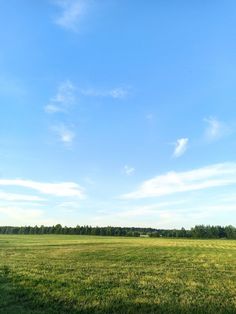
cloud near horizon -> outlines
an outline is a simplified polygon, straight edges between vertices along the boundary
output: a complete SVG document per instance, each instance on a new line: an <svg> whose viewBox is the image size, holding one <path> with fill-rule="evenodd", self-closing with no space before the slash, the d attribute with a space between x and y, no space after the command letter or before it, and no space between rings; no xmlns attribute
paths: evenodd
<svg viewBox="0 0 236 314"><path fill-rule="evenodd" d="M157 176L152 179L143 182L139 188L136 191L122 195L120 198L123 199L136 199L152 197L159 197L176 193L183 192L206 189L216 187L229 185L236 184L236 163L225 163L215 164L208 166L188 171L181 172L177 172L173 171L162 175Z"/></svg>
<svg viewBox="0 0 236 314"><path fill-rule="evenodd" d="M0 213L5 214L5 215L18 221L24 221L24 219L37 219L42 217L43 213L43 211L38 209L27 209L15 207L10 207L6 206L8 207L0 207Z"/></svg>

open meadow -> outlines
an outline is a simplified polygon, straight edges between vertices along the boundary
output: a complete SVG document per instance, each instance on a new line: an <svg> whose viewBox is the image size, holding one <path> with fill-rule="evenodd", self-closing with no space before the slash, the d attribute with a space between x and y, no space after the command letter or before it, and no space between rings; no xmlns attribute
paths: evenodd
<svg viewBox="0 0 236 314"><path fill-rule="evenodd" d="M236 240L203 240L181 239L108 237L57 235L0 235L0 313L94 313L225 313L236 313Z"/></svg>

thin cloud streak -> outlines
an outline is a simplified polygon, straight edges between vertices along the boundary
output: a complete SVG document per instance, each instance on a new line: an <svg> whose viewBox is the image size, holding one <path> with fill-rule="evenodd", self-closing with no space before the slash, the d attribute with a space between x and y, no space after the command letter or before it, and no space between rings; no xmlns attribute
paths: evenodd
<svg viewBox="0 0 236 314"><path fill-rule="evenodd" d="M121 87L115 87L117 88L109 89L103 89L105 90L99 89L90 88L88 89L82 89L81 88L80 93L85 96L96 97L109 97L115 99L122 99L126 98L129 94L129 90L125 88Z"/></svg>
<svg viewBox="0 0 236 314"><path fill-rule="evenodd" d="M75 196L80 198L84 198L84 189L76 183L72 182L50 183L41 182L29 180L19 179L0 179L0 186L14 186L32 189L37 191L43 194L46 194L55 196L64 197Z"/></svg>
<svg viewBox="0 0 236 314"><path fill-rule="evenodd" d="M22 202L27 201L31 202L38 201L44 201L44 199L38 196L34 195L17 194L13 193L6 192L0 191L0 200L7 201L20 201Z"/></svg>

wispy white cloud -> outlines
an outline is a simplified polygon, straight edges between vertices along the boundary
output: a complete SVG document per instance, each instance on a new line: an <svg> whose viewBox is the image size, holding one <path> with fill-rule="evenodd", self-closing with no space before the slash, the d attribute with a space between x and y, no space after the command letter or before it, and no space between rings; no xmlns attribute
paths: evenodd
<svg viewBox="0 0 236 314"><path fill-rule="evenodd" d="M122 195L121 198L126 199L136 199L150 197L158 197L175 193L206 189L214 187L224 186L229 185L236 184L236 163L223 163L219 164L216 164L184 172L169 172L165 174L155 177L152 179L143 182L139 188L135 191L127 194Z"/></svg>
<svg viewBox="0 0 236 314"><path fill-rule="evenodd" d="M19 187L28 188L39 192L43 194L45 194L62 197L73 196L84 198L84 190L81 186L76 183L72 182L50 183L41 182L29 180L19 179L0 179L0 186L15 186Z"/></svg>
<svg viewBox="0 0 236 314"><path fill-rule="evenodd" d="M178 138L175 144L175 149L173 155L176 159L177 158L183 155L186 151L189 140L188 138L180 138L179 140Z"/></svg>
<svg viewBox="0 0 236 314"><path fill-rule="evenodd" d="M89 6L90 1L80 0L58 0L53 2L58 6L60 10L60 14L54 19L55 24L56 24L63 28L76 32L79 30L79 24L84 15L86 14Z"/></svg>
<svg viewBox="0 0 236 314"><path fill-rule="evenodd" d="M222 122L217 119L218 118L212 117L207 117L209 118L205 118L204 121L207 125L205 132L205 137L209 140L216 140L222 137L228 133L229 132L229 128Z"/></svg>
<svg viewBox="0 0 236 314"><path fill-rule="evenodd" d="M76 135L74 131L67 126L63 124L59 124L61 125L53 126L52 129L58 136L60 141L67 145L72 143Z"/></svg>
<svg viewBox="0 0 236 314"><path fill-rule="evenodd" d="M104 89L104 90L92 88L86 89L80 89L73 84L70 80L66 80L58 86L56 94L51 98L49 102L44 108L45 112L49 114L62 113L69 113L71 108L75 103L79 96L100 97L109 97L115 99L122 99L126 98L129 93L128 89L120 87L115 88L111 89Z"/></svg>
<svg viewBox="0 0 236 314"><path fill-rule="evenodd" d="M44 199L40 197L35 195L31 195L19 194L12 193L1 191L0 192L0 200L7 201L16 201L27 202L27 201L31 202L38 201L43 201Z"/></svg>
<svg viewBox="0 0 236 314"><path fill-rule="evenodd" d="M135 168L133 167L131 167L127 165L125 165L124 168L124 173L129 176L134 174L135 172Z"/></svg>
<svg viewBox="0 0 236 314"><path fill-rule="evenodd" d="M92 88L86 89L82 89L81 88L80 93L85 96L98 97L110 97L114 99L122 99L126 98L129 94L129 90L125 88L121 87L116 87L118 88L108 89L96 89Z"/></svg>
<svg viewBox="0 0 236 314"><path fill-rule="evenodd" d="M58 88L56 95L50 99L50 101L44 108L46 113L53 114L60 112L61 113L65 113L69 114L72 106L75 102L76 98L76 94L75 93L76 89L74 85L70 80L66 80L59 85ZM70 145L73 141L76 135L72 127L65 124L65 123L62 122L57 125L52 126L51 129L54 133L56 133L60 141L67 145Z"/></svg>
<svg viewBox="0 0 236 314"><path fill-rule="evenodd" d="M76 89L72 82L70 80L66 80L59 85L58 88L56 95L50 99L49 103L44 108L47 113L52 114L59 112L64 112L65 114L74 103L75 101L75 89Z"/></svg>

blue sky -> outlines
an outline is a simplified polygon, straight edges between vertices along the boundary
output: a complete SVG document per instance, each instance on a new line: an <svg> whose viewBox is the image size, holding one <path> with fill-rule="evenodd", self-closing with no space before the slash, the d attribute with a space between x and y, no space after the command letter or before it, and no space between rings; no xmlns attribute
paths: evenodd
<svg viewBox="0 0 236 314"><path fill-rule="evenodd" d="M92 225L147 226L161 228L191 227L197 224L236 224L236 118L235 114L236 94L236 5L234 1L169 1L77 0L7 1L1 0L0 20L0 225L17 225L35 224Z"/></svg>

